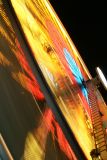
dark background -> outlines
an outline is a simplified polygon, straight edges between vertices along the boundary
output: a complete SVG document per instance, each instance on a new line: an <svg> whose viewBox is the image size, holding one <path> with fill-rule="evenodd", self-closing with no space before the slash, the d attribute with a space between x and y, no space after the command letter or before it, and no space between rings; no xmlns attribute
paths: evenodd
<svg viewBox="0 0 107 160"><path fill-rule="evenodd" d="M107 78L107 57L106 59L107 51L107 38L106 40L107 34L107 15L106 4L104 4L104 1L97 1L97 3L93 3L93 1L86 1L84 4L84 1L70 0L50 0L50 2L55 10L60 19L64 25L66 29L73 41L81 56L89 70L93 78L94 76L95 78L96 74L95 67L99 66L101 68ZM101 87L99 88L104 97L104 98L107 103L107 94L101 85Z"/></svg>

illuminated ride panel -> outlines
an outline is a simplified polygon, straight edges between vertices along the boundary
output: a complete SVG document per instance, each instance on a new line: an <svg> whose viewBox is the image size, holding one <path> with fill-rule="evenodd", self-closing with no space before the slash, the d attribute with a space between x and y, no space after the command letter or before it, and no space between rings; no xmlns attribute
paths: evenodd
<svg viewBox="0 0 107 160"><path fill-rule="evenodd" d="M0 2L0 134L2 133L4 139L14 159L17 160L21 159L28 160L35 160L33 159L42 160L48 160L52 159L65 160L77 160L59 125L54 116L51 110L48 106L46 102L43 94L27 61L24 53L22 49L14 31L11 25L11 23L6 13L1 1ZM0 158L4 156L3 151L3 146L1 149L1 140L0 143Z"/></svg>
<svg viewBox="0 0 107 160"><path fill-rule="evenodd" d="M88 159L91 159L90 155L90 151L94 148L94 143L92 135L91 137L92 128L90 110L89 106L88 101L87 91L84 84L85 81L91 78L91 77L87 69L75 47L73 43L64 28L54 11L50 4L48 0L35 0L37 1L29 0L11 0L12 5L20 23L22 29L25 35L26 40L32 51L32 53L36 60L49 86L54 94L54 96L59 106L59 107L68 123L76 138L83 151Z"/></svg>

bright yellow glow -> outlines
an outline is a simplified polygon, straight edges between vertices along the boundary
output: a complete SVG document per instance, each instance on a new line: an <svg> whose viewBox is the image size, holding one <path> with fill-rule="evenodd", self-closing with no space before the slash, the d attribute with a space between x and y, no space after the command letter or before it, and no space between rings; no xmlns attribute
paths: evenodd
<svg viewBox="0 0 107 160"><path fill-rule="evenodd" d="M73 51L73 52L75 55L76 56L77 56L86 73L90 79L92 78L88 70L81 57L79 53L72 40L68 34L60 20L57 15L54 11L54 10L50 4L47 0L44 0L44 2L46 5L46 6L48 9L51 15L55 20L62 33L64 36L68 41L68 43Z"/></svg>
<svg viewBox="0 0 107 160"><path fill-rule="evenodd" d="M4 78L5 77L8 81L8 76L12 79L12 83L15 79L20 85L18 85L21 89L19 93L25 95L26 93L25 88L30 94L30 98L32 94L32 97L38 110L40 114L40 119L34 123L38 124L38 129L35 125L35 129L28 133L26 138L25 147L24 153L22 158L21 159L29 160L33 160L35 159L39 160L43 160L45 155L46 143L48 138L48 134L51 133L52 135L52 142L55 143L55 140L58 141L59 146L55 147L57 146L54 143L53 145L56 152L56 148L59 150L64 152L69 158L70 159L76 160L75 156L60 128L60 127L57 122L54 118L54 116L50 108L47 110L48 106L41 105L37 104L39 103L35 100L41 97L43 97L37 101L41 100L45 101L44 97L34 76L27 61L23 51L10 23L8 18L3 9L4 9L3 6L0 6L0 14L1 18L4 23L0 23L0 31L1 41L0 39L1 45L0 60L0 66L3 68L4 72L6 68L6 76L8 72L9 73L6 77L3 74L3 80ZM56 56L52 53L51 52L51 57L47 56L47 59L49 63L47 66L51 67L51 63L54 61L56 64L58 71L60 70ZM41 68L46 71L50 80L53 85L55 85L55 83L53 83L53 78L52 76L46 67L46 63L43 67L41 63ZM44 47L44 54L48 47L48 50L50 50L48 46L46 45ZM40 41L43 42L45 41L44 35L43 37L40 37ZM15 94L18 91L13 86L13 90ZM52 72L56 73L56 69L52 68L51 71ZM33 27L31 22L31 27L29 24L29 29ZM65 144L61 144L62 138L64 143ZM36 36L33 31L32 36ZM5 41L6 42L3 46L2 48L2 45ZM54 135L54 130L57 130L55 134ZM61 138L56 138L60 135ZM28 23L30 20L28 16L28 18ZM7 93L9 91L8 87L7 89ZM60 155L61 154L57 154L56 157ZM29 105L32 107L32 104ZM45 113L43 110L44 107ZM51 51L53 52L52 48ZM14 86L17 86L17 82L16 85ZM5 29L4 27L5 24ZM0 141L1 143L1 138ZM6 150L6 145L5 148Z"/></svg>
<svg viewBox="0 0 107 160"><path fill-rule="evenodd" d="M55 13L50 4L47 0L43 0L35 1L35 2L34 6L32 0L11 0L13 6L20 23L24 32L26 39L30 46L33 54L39 65L43 73L43 74L47 81L55 96L61 110L65 117L75 136L77 140L85 154L88 160L91 160L90 153L90 152L94 147L94 143L93 138L90 133L87 125L82 102L78 95L78 88L76 92L73 88L73 80L68 82L66 81L66 77L68 77L68 74L66 72L65 67L58 57L58 54L50 35L48 32L48 27L47 29L46 21L49 20L54 24L59 33L61 33L62 39L67 45L70 51L73 55L78 64L82 66L82 70L84 74L87 79L91 77L83 62L74 45ZM57 46L59 50L60 53L62 53L61 47ZM61 46L60 41L59 44Z"/></svg>
<svg viewBox="0 0 107 160"><path fill-rule="evenodd" d="M27 138L25 144L25 149L23 157L24 160L35 160L33 159L37 160L35 159L39 160L43 160L44 158L44 153L41 147L40 146L32 133L28 133Z"/></svg>

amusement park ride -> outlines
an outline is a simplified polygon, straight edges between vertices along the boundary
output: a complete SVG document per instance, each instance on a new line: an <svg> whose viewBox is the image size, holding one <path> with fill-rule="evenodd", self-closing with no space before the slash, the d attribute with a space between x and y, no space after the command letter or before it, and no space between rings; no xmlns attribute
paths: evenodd
<svg viewBox="0 0 107 160"><path fill-rule="evenodd" d="M89 160L93 159L98 160L98 159L107 160L107 107L99 90L100 85L103 85L106 90L107 88L107 81L99 67L96 68L96 78L92 77L89 72L80 55L71 39L57 15L48 0L0 0L0 103L0 159L7 160L7 159L12 160L35 160L33 159L42 160Z"/></svg>

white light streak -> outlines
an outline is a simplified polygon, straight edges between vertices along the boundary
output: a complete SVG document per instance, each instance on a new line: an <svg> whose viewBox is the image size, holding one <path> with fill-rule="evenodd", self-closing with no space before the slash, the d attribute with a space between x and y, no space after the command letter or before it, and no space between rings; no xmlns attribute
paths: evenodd
<svg viewBox="0 0 107 160"><path fill-rule="evenodd" d="M99 67L96 67L96 71L100 80L107 91L107 81L103 73Z"/></svg>

